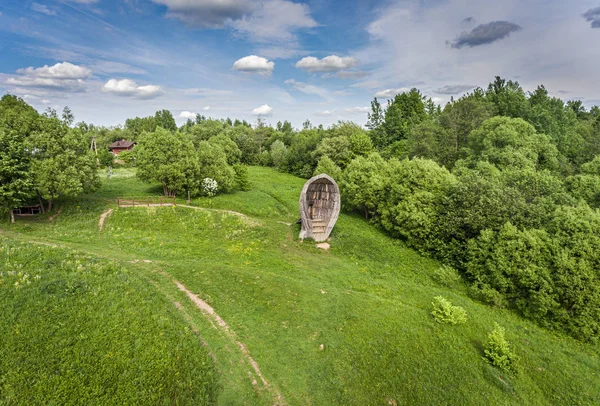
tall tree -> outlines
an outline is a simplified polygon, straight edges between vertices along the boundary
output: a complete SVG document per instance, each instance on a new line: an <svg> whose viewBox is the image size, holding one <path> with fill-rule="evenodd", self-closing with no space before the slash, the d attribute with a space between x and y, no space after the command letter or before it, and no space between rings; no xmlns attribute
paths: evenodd
<svg viewBox="0 0 600 406"><path fill-rule="evenodd" d="M174 118L172 114L169 110L164 109L156 112L154 117L156 125L170 131L177 131L177 126Z"/></svg>

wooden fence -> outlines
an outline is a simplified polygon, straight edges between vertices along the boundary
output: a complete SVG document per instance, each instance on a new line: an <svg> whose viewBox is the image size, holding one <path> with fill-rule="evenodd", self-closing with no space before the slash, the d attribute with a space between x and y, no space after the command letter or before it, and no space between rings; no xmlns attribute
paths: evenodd
<svg viewBox="0 0 600 406"><path fill-rule="evenodd" d="M151 207L174 206L176 202L175 196L145 196L141 197L121 197L117 198L118 207Z"/></svg>

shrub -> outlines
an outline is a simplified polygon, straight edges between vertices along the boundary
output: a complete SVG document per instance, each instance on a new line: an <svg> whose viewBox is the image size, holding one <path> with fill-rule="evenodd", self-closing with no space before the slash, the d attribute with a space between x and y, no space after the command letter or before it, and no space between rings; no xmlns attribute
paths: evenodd
<svg viewBox="0 0 600 406"><path fill-rule="evenodd" d="M205 178L202 182L202 183L201 187L204 194L209 197L212 197L216 195L218 191L218 186L217 181L214 180L210 178Z"/></svg>
<svg viewBox="0 0 600 406"><path fill-rule="evenodd" d="M456 283L460 281L461 277L457 270L450 266L446 265L442 265L433 273L432 277L434 281L443 286L450 287Z"/></svg>
<svg viewBox="0 0 600 406"><path fill-rule="evenodd" d="M247 166L240 164L233 165L233 169L235 173L235 180L236 186L239 190L246 191L250 190L250 184L249 179L248 170Z"/></svg>
<svg viewBox="0 0 600 406"><path fill-rule="evenodd" d="M518 356L511 351L509 342L505 339L505 329L495 322L495 328L488 336L488 341L484 350L485 357L484 359L505 372L512 373L516 373L517 371Z"/></svg>
<svg viewBox="0 0 600 406"><path fill-rule="evenodd" d="M437 296L432 303L433 307L433 311L431 313L437 322L441 323L458 324L464 324L467 320L466 312L463 307L457 306L453 306L450 301L441 296Z"/></svg>

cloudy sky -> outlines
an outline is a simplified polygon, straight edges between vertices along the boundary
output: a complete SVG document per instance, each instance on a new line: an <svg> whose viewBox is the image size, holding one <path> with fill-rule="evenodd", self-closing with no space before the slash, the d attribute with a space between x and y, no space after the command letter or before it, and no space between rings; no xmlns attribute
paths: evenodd
<svg viewBox="0 0 600 406"><path fill-rule="evenodd" d="M259 115L271 123L288 119L298 128L305 119L324 126L342 119L365 123L369 104L374 96L384 99L415 86L440 104L477 86L486 86L496 75L519 81L527 91L543 83L551 93L564 99L582 99L587 106L600 103L600 0L389 0L310 0L305 2L285 0L62 0L51 1L4 0L0 1L0 91L16 94L40 110L70 106L78 121L117 126L129 117L150 115L162 107L171 110L180 124L196 113L221 118L229 116L254 122Z"/></svg>

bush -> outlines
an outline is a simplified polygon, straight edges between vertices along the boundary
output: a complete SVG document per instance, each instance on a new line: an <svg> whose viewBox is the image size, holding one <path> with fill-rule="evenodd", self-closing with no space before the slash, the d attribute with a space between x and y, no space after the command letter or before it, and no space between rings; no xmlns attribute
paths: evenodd
<svg viewBox="0 0 600 406"><path fill-rule="evenodd" d="M246 191L250 190L250 184L249 179L248 170L247 166L238 164L233 165L233 169L235 173L235 182L236 186L239 190Z"/></svg>
<svg viewBox="0 0 600 406"><path fill-rule="evenodd" d="M442 265L433 273L432 277L434 281L443 286L450 287L460 281L461 277L457 270L450 266L446 265Z"/></svg>
<svg viewBox="0 0 600 406"><path fill-rule="evenodd" d="M518 360L518 356L511 351L509 342L505 339L505 329L495 322L495 328L488 336L488 340L484 351L485 357L484 359L505 372L512 373L518 372L517 364Z"/></svg>
<svg viewBox="0 0 600 406"><path fill-rule="evenodd" d="M467 320L466 312L463 307L457 306L453 306L450 301L441 296L437 296L432 303L433 307L433 311L431 313L437 322L442 323L447 323L455 325L458 324L464 324Z"/></svg>
<svg viewBox="0 0 600 406"><path fill-rule="evenodd" d="M202 183L201 187L204 194L209 197L212 197L216 195L218 191L218 186L217 181L214 180L209 178L205 178L202 182Z"/></svg>
<svg viewBox="0 0 600 406"><path fill-rule="evenodd" d="M111 152L106 149L100 149L97 156L99 161L100 167L108 167L113 165L114 157L114 156Z"/></svg>

